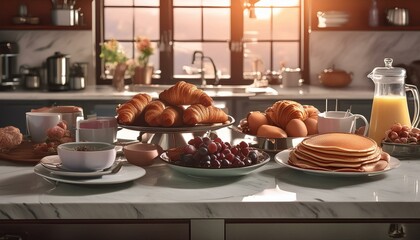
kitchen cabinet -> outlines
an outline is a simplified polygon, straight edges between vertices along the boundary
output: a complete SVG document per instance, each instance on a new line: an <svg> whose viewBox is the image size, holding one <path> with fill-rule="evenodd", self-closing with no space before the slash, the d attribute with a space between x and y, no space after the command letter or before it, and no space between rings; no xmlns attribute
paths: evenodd
<svg viewBox="0 0 420 240"><path fill-rule="evenodd" d="M369 27L368 22L369 11L371 4L371 0L335 1L337 0L307 0L306 3L309 8L309 26L311 30L322 31L420 31L420 2L411 0L402 0L398 1L388 0L377 0L379 17L379 26L375 27ZM336 27L319 28L317 14L318 11L341 11L349 13L349 21L342 26ZM386 18L386 10L397 7L409 9L409 25L405 26L392 26L387 23Z"/></svg>
<svg viewBox="0 0 420 240"><path fill-rule="evenodd" d="M39 0L33 1L28 0L24 1L0 1L0 9L2 9L2 13L0 15L0 30L92 30L92 0L80 0L76 2L75 9L80 8L83 15L84 25L78 26L56 26L52 24L51 9L52 11L52 4L50 0ZM13 24L13 18L19 16L19 8L20 4L25 4L27 7L28 16L35 17L39 17L39 24Z"/></svg>
<svg viewBox="0 0 420 240"><path fill-rule="evenodd" d="M248 240L259 239L263 234L265 240L285 239L292 240L320 239L327 240L332 240L339 239L343 240L364 239L376 240L391 239L388 234L390 223L348 223L335 221L324 223L275 223L269 222L253 223L229 222L226 225L226 240L231 240L235 239ZM406 234L403 240L416 239L420 235L419 224L408 223L410 224L403 224L404 231Z"/></svg>
<svg viewBox="0 0 420 240"><path fill-rule="evenodd" d="M10 236L18 236L25 240L43 239L48 240L58 239L62 240L81 239L95 239L108 240L121 239L119 240L139 239L160 240L160 239L183 240L189 239L189 221L185 220L155 221L151 220L147 221L129 221L123 220L110 222L102 220L78 221L44 221L21 221L20 223L15 221L7 223L3 222L0 225L0 239L19 239ZM7 234L10 238L1 238Z"/></svg>

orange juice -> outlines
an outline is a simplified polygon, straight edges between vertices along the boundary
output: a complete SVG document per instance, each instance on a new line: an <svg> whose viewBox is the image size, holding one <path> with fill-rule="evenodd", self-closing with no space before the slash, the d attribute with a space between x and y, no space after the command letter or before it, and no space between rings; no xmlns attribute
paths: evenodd
<svg viewBox="0 0 420 240"><path fill-rule="evenodd" d="M407 100L405 96L374 96L373 103L370 121L369 132L368 136L376 141L380 147L382 141L385 136L385 132L395 123L400 123L411 127L411 123L408 109Z"/></svg>

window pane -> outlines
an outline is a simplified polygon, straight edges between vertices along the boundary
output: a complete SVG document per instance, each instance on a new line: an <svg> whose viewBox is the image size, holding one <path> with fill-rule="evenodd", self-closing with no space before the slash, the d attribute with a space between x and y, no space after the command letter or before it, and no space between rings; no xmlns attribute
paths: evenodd
<svg viewBox="0 0 420 240"><path fill-rule="evenodd" d="M176 6L230 6L230 0L173 0L173 5Z"/></svg>
<svg viewBox="0 0 420 240"><path fill-rule="evenodd" d="M157 8L136 8L135 11L135 31L135 36L144 36L155 40L159 39L159 9Z"/></svg>
<svg viewBox="0 0 420 240"><path fill-rule="evenodd" d="M174 42L174 73L175 75L186 74L183 70L184 65L185 66L192 66L192 62L193 52L196 50L202 50L202 43L193 42L185 43L176 42L175 44Z"/></svg>
<svg viewBox="0 0 420 240"><path fill-rule="evenodd" d="M256 10L257 18L249 18L244 11L244 39L248 40L254 38L261 40L263 39L268 40L271 38L270 26L271 10L270 8L256 8ZM263 14L259 14L258 10L261 10Z"/></svg>
<svg viewBox="0 0 420 240"><path fill-rule="evenodd" d="M271 60L270 57L270 45L269 43L253 42L251 43L245 43L244 46L244 73L249 72L258 71L265 72L266 69L270 69ZM263 62L257 65L259 65L259 69L254 69L253 67L253 63L257 61L260 60Z"/></svg>
<svg viewBox="0 0 420 240"><path fill-rule="evenodd" d="M201 0L173 0L173 6L201 6Z"/></svg>
<svg viewBox="0 0 420 240"><path fill-rule="evenodd" d="M159 2L161 1L158 0L134 0L134 5L137 6L159 6Z"/></svg>
<svg viewBox="0 0 420 240"><path fill-rule="evenodd" d="M112 6L132 6L133 4L133 0L105 0L104 3L105 6L111 5Z"/></svg>
<svg viewBox="0 0 420 240"><path fill-rule="evenodd" d="M202 0L202 5L205 6L230 6L230 0Z"/></svg>
<svg viewBox="0 0 420 240"><path fill-rule="evenodd" d="M174 73L177 75L186 74L183 70L184 66L199 68L200 64L199 59L193 66L192 59L194 51L198 50L204 52L204 55L212 58L215 64L218 71L222 73L222 75L230 75L230 53L227 43L211 43L192 42L188 43L174 43ZM211 66L208 61L205 61L206 77L214 77ZM196 73L197 77L200 76Z"/></svg>
<svg viewBox="0 0 420 240"><path fill-rule="evenodd" d="M105 21L104 19L105 25L105 39L111 39L113 38L127 40L132 40L133 32L133 9L127 8L105 8Z"/></svg>
<svg viewBox="0 0 420 240"><path fill-rule="evenodd" d="M207 8L203 9L204 19L204 40L226 40L230 39L230 9L212 9Z"/></svg>
<svg viewBox="0 0 420 240"><path fill-rule="evenodd" d="M300 4L300 0L260 0L254 5L257 6L274 6L278 7L295 6L299 6Z"/></svg>
<svg viewBox="0 0 420 240"><path fill-rule="evenodd" d="M129 42L120 42L121 47L128 59L133 58L133 43Z"/></svg>
<svg viewBox="0 0 420 240"><path fill-rule="evenodd" d="M299 20L299 8L285 8L281 9L273 9L273 18L274 16L273 25L273 40L299 40L299 29L300 31L299 25L300 21Z"/></svg>
<svg viewBox="0 0 420 240"><path fill-rule="evenodd" d="M284 63L285 68L286 67L294 68L301 67L299 61L299 43L297 42L290 42L288 43L274 43L273 46L273 70L279 70Z"/></svg>
<svg viewBox="0 0 420 240"><path fill-rule="evenodd" d="M222 42L224 43L204 43L203 45L203 49L204 55L212 58L215 64L218 71L223 75L230 75L230 52L227 41L226 43ZM211 66L209 62L207 62L206 67L206 73L209 72L210 73L209 77L214 77ZM210 69L210 71L207 71L207 69Z"/></svg>
<svg viewBox="0 0 420 240"><path fill-rule="evenodd" d="M194 39L196 40L201 39L201 9L197 9L176 8L174 11L174 40L187 40Z"/></svg>

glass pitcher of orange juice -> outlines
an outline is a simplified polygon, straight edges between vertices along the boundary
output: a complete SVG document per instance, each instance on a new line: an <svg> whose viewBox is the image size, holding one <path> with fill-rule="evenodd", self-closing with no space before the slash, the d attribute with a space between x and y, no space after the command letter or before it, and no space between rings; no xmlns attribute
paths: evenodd
<svg viewBox="0 0 420 240"><path fill-rule="evenodd" d="M395 123L400 123L412 127L417 127L419 120L419 96L417 87L413 85L405 84L406 71L405 69L392 66L393 58L384 58L385 67L377 67L367 76L373 80L375 87L368 137L373 138L380 147L381 143L385 136L385 132ZM414 114L412 121L411 120L406 95L406 91L410 91L412 93L414 102Z"/></svg>

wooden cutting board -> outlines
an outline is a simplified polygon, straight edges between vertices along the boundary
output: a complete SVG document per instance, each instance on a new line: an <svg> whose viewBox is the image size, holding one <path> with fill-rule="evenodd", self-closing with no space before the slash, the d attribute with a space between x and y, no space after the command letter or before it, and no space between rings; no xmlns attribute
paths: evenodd
<svg viewBox="0 0 420 240"><path fill-rule="evenodd" d="M20 162L33 163L37 163L44 157L48 155L48 154L40 153L36 153L33 149L34 143L27 141L23 141L18 147L8 152L0 152L0 160L4 160Z"/></svg>

